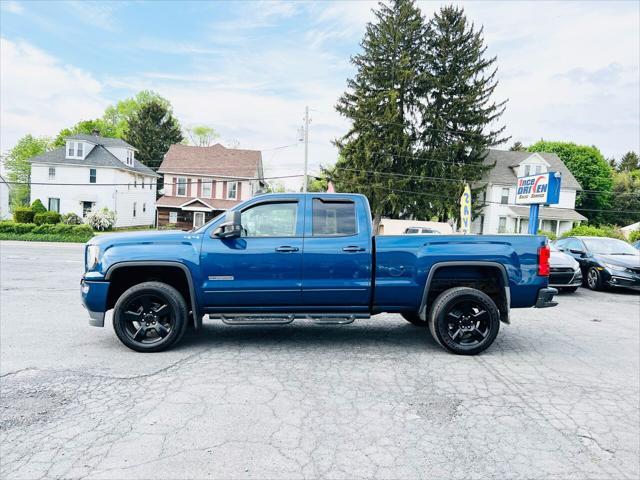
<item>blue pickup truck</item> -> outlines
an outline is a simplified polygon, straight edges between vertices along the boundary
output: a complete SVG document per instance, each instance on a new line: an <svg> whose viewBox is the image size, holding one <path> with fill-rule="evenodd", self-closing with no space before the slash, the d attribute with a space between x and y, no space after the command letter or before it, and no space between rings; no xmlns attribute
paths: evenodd
<svg viewBox="0 0 640 480"><path fill-rule="evenodd" d="M140 352L160 351L177 344L190 324L198 330L205 315L231 325L264 324L286 324L303 317L319 323L347 323L384 312L398 313L414 325L428 331L443 348L457 354L475 355L493 344L501 323L509 323L509 308L543 307L554 306L553 297L558 291L548 287L549 247L545 236L487 236L437 235L373 236L369 204L365 196L354 194L270 194L253 197L191 232L162 231L100 235L86 243L85 272L81 281L81 295L93 326L104 326L105 313L112 308L115 333L126 346Z"/></svg>

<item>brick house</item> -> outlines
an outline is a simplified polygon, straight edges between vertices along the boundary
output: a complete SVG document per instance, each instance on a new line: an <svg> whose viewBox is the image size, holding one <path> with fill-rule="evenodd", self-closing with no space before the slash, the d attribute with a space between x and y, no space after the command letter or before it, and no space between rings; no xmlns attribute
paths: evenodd
<svg viewBox="0 0 640 480"><path fill-rule="evenodd" d="M180 229L187 230L202 225L214 217L244 200L249 199L264 186L262 160L261 152L256 150L229 149L219 144L208 147L202 147L177 144L171 146L166 154L158 172L164 175L164 195L156 201L158 226L174 224Z"/></svg>

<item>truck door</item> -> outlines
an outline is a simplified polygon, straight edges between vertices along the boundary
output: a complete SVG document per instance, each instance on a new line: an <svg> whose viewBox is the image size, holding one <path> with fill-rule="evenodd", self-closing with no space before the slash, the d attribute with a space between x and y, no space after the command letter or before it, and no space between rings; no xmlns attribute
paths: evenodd
<svg viewBox="0 0 640 480"><path fill-rule="evenodd" d="M354 198L334 196L322 196L307 197L303 264L302 299L305 306L318 311L330 310L334 307L349 307L355 310L367 309L370 301L371 285L372 242L370 230L370 218L363 218L364 206L355 203Z"/></svg>
<svg viewBox="0 0 640 480"><path fill-rule="evenodd" d="M294 197L290 199L273 199L249 204L241 213L242 233L240 237L224 239L208 235L202 240L201 264L205 305L209 307L250 307L299 305L301 301L301 289L304 212L304 197Z"/></svg>

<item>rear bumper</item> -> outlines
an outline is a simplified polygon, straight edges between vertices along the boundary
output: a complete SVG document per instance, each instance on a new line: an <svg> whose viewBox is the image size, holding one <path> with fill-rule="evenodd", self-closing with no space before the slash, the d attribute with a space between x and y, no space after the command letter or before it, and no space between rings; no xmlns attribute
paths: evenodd
<svg viewBox="0 0 640 480"><path fill-rule="evenodd" d="M543 288L539 290L538 295L535 306L537 308L545 308L557 306L558 302L553 301L553 297L559 292L556 288Z"/></svg>
<svg viewBox="0 0 640 480"><path fill-rule="evenodd" d="M109 282L99 281L88 281L83 278L80 285L82 303L88 311L90 319L88 323L92 326L103 327L106 308L108 291L109 287Z"/></svg>

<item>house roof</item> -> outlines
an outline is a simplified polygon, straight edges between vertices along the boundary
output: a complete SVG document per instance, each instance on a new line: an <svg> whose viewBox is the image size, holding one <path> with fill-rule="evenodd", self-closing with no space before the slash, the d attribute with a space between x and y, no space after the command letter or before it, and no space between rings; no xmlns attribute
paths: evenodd
<svg viewBox="0 0 640 480"><path fill-rule="evenodd" d="M555 153L489 150L488 154L484 160L484 164L492 166L495 161L495 167L486 172L482 182L494 183L512 185L516 185L517 173L514 169L523 161L537 153L549 164L549 170L560 172L562 176L562 188L581 190L581 186L559 157Z"/></svg>
<svg viewBox="0 0 640 480"><path fill-rule="evenodd" d="M60 164L117 168L119 169L150 176L161 177L151 169L134 158L134 166L129 166L122 162L107 149L102 145L96 145L84 159L80 159L66 158L64 146L44 153L30 159L30 163L49 164Z"/></svg>
<svg viewBox="0 0 640 480"><path fill-rule="evenodd" d="M543 219L566 220L586 221L588 219L576 211L571 209L547 207L541 206L539 212L539 217ZM529 206L511 206L509 208L516 217L529 217Z"/></svg>
<svg viewBox="0 0 640 480"><path fill-rule="evenodd" d="M198 175L206 175L236 178L263 178L262 153L257 150L235 149L226 148L220 144L207 147L201 147L178 144L173 144L168 150L158 171L162 173L182 173Z"/></svg>
<svg viewBox="0 0 640 480"><path fill-rule="evenodd" d="M164 195L156 201L156 206L161 207L180 208L194 202L199 202L207 206L213 210L226 210L240 203L240 201L219 199L212 199L197 197L198 198L190 197L180 197Z"/></svg>
<svg viewBox="0 0 640 480"><path fill-rule="evenodd" d="M137 149L123 140L119 138L104 137L102 136L90 134L85 134L79 133L64 138L68 139L81 140L98 145L102 145L108 147L114 147L127 148L132 149L137 151Z"/></svg>

